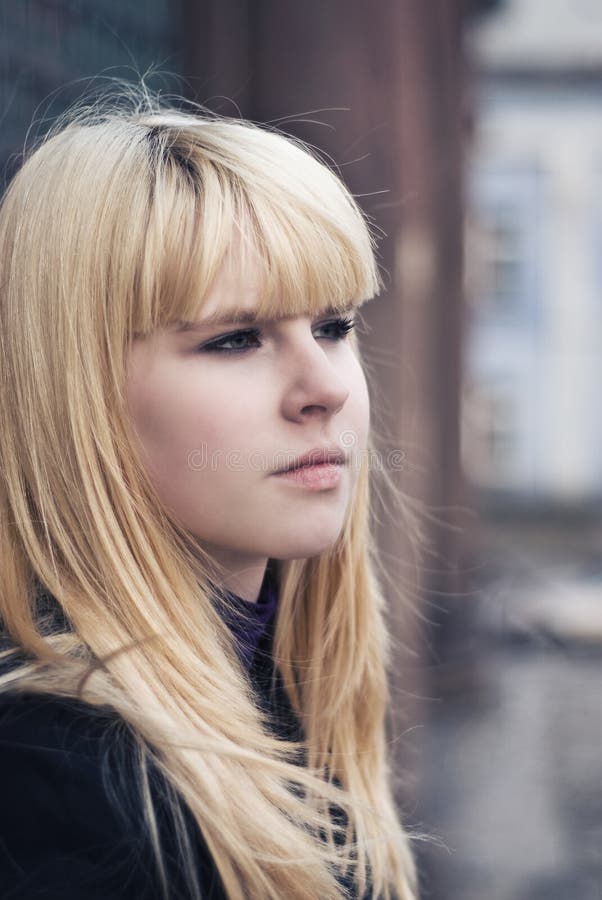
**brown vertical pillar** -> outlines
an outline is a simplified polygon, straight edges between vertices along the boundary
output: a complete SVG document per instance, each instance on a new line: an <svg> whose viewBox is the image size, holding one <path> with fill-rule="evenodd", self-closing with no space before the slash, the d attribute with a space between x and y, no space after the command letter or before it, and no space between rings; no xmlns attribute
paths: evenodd
<svg viewBox="0 0 602 900"><path fill-rule="evenodd" d="M461 55L460 48L461 0L307 0L303 3L283 3L279 0L215 0L200 5L206 29L195 58L192 31L190 64L210 88L204 95L237 91L242 112L261 121L272 121L329 152L366 211L385 235L379 250L386 283L383 297L364 308L368 332L363 339L364 354L372 375L373 419L387 449L399 448L405 455L402 469L390 473L404 490L436 512L443 525L424 518L422 524L433 551L419 564L411 547L408 523L398 516L384 516L378 537L388 575L396 646L407 647L407 654L396 651L398 705L407 711L400 721L409 724L421 719L417 698L424 691L421 653L425 638L419 626L429 594L455 590L454 565L458 551L453 508L461 498L458 458L458 421L461 309ZM237 20L224 27L228 15Z"/></svg>

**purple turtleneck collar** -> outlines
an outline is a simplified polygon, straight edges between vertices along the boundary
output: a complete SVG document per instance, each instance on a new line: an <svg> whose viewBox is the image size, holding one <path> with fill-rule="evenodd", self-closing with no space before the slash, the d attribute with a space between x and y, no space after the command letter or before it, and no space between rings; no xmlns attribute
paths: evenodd
<svg viewBox="0 0 602 900"><path fill-rule="evenodd" d="M223 604L221 611L223 617L237 641L237 646L241 660L245 668L249 670L259 643L274 618L278 603L278 588L275 574L270 560L267 567L258 597L256 602L249 601L231 592L226 592L227 602Z"/></svg>
<svg viewBox="0 0 602 900"><path fill-rule="evenodd" d="M269 560L257 601L251 602L229 591L225 592L226 602L217 605L223 618L236 639L241 660L246 669L250 670L258 645L274 618L278 603L278 584L273 561ZM62 630L69 629L69 625L56 601L48 592L42 590L37 597L38 614L50 614L54 624Z"/></svg>

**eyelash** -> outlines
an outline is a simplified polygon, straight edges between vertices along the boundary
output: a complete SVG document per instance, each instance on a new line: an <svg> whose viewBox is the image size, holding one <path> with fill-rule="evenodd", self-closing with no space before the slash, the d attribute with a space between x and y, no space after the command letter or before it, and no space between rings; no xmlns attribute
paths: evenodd
<svg viewBox="0 0 602 900"><path fill-rule="evenodd" d="M235 349L222 346L223 344L242 337L247 337L257 339L261 338L261 331L256 328L251 328L238 331L202 346L198 349L204 352L210 352L234 354L247 352L252 347L243 347ZM325 328L333 325L337 330L336 337L329 339L336 341L344 340L356 325L356 321L351 318L345 318L341 317L321 324L318 328Z"/></svg>

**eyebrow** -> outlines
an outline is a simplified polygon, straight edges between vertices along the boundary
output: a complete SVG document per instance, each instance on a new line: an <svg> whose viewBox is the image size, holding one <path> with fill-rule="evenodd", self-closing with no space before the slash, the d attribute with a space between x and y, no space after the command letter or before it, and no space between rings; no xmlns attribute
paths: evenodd
<svg viewBox="0 0 602 900"><path fill-rule="evenodd" d="M197 322L185 321L179 321L174 328L176 334L200 331L207 327L211 327L232 324L248 324L263 325L269 323L284 321L288 319L296 318L296 314L275 315L265 319L258 318L255 312L246 310L234 310L223 313L217 313ZM341 311L331 307L322 310L318 315L333 315L349 313L354 309L354 305L350 305Z"/></svg>

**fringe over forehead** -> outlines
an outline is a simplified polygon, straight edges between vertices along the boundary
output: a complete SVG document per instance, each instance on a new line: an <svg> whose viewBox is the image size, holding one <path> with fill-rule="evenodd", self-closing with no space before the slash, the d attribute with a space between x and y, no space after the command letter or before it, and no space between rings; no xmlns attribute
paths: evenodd
<svg viewBox="0 0 602 900"><path fill-rule="evenodd" d="M380 284L373 251L374 242L361 211L339 178L304 146L281 134L243 121L164 112L130 118L126 130L135 129L143 155L139 176L148 180L148 204L143 218L130 207L124 211L130 230L140 230L139 268L130 316L130 329L143 334L162 326L199 320L204 300L223 264L234 265L242 286L257 285L256 315L261 318L319 313L324 309L345 310L377 294ZM94 127L104 130L122 125L118 120ZM232 297L233 320L239 306Z"/></svg>
<svg viewBox="0 0 602 900"><path fill-rule="evenodd" d="M241 120L168 111L108 115L101 120L73 121L49 139L34 156L52 158L58 182L68 178L72 202L79 206L79 236L92 251L95 275L107 267L107 284L129 284L126 331L143 334L162 326L198 320L204 301L222 265L234 266L243 286L257 286L257 316L262 318L319 313L328 308L340 311L362 303L379 291L380 281L374 257L374 239L358 206L340 179L303 144L282 134ZM240 306L232 296L232 319ZM111 317L118 315L113 294Z"/></svg>

